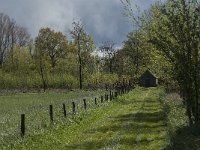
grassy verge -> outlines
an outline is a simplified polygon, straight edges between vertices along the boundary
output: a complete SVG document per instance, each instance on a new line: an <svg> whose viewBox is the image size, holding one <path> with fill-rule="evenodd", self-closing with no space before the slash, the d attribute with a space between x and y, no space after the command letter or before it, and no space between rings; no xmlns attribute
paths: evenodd
<svg viewBox="0 0 200 150"><path fill-rule="evenodd" d="M167 118L168 122L169 140L169 143L166 149L167 150L199 150L200 148L200 125L188 126L188 119L186 115L186 110L178 94L172 94L168 94L165 101L166 111L167 109L168 114Z"/></svg>
<svg viewBox="0 0 200 150"><path fill-rule="evenodd" d="M164 149L167 144L167 125L164 111L163 106L160 100L161 96L162 90L156 88L146 89L138 88L133 91L123 96L118 98L115 102L105 104L104 107L100 107L94 110L90 110L84 113L80 114L75 117L70 118L71 121L64 125L56 127L50 128L43 133L33 136L29 136L22 140L18 141L11 145L9 145L9 149L78 149L124 149L128 150L137 149Z"/></svg>

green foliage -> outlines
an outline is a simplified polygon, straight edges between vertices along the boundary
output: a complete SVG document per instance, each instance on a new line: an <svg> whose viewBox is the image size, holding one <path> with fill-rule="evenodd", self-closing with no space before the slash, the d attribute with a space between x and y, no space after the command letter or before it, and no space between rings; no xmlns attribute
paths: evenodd
<svg viewBox="0 0 200 150"><path fill-rule="evenodd" d="M24 74L28 74L30 70L31 69L35 69L34 59L33 61L32 56L29 51L28 47L21 47L17 46L15 47L14 47L12 51L12 55L10 54L5 63L4 66L3 70L5 70L7 72L12 72L12 73L16 72L20 70L20 72Z"/></svg>
<svg viewBox="0 0 200 150"><path fill-rule="evenodd" d="M191 149L198 150L200 145L199 138L200 137L198 133L199 129L200 128L198 124L193 126L188 127L189 122L188 118L186 115L186 109L184 105L183 106L183 102L179 95L175 93L171 93L166 95L166 99L163 101L166 109L168 124L169 143L166 149L167 150L175 149L176 150L187 150Z"/></svg>
<svg viewBox="0 0 200 150"><path fill-rule="evenodd" d="M105 85L112 87L113 84L116 83L117 80L118 82L119 78L117 74L111 74L95 73L97 74L92 74L87 76L87 79L86 77L84 83L86 87L101 88L105 88Z"/></svg>
<svg viewBox="0 0 200 150"><path fill-rule="evenodd" d="M124 75L128 75L132 77L136 80L148 69L156 75L159 79L159 83L165 85L169 84L168 83L170 79L171 82L172 78L172 70L171 72L172 67L171 63L167 60L168 59L156 50L154 45L152 45L149 41L148 35L142 29L141 31L137 31L131 32L127 35L127 42L126 40L122 49L118 51L116 55L115 70L120 76Z"/></svg>
<svg viewBox="0 0 200 150"><path fill-rule="evenodd" d="M17 89L22 91L32 90L36 89L39 90L43 87L43 84L42 84L40 75L36 72L32 72L32 74L26 74L12 73L8 73L0 71L0 79L1 77L0 84L0 90L13 90ZM76 77L66 74L55 74L49 73L47 78L46 81L49 88L54 88L58 89L61 88L74 89L78 87L78 82Z"/></svg>
<svg viewBox="0 0 200 150"><path fill-rule="evenodd" d="M62 73L64 74L53 74L48 76L48 87L51 88L57 88L57 89L61 88L74 89L78 86L78 79L73 76L69 75Z"/></svg>
<svg viewBox="0 0 200 150"><path fill-rule="evenodd" d="M144 55L148 55L147 62L145 67L150 68L154 72L160 77L162 82L169 87L170 84L173 85L173 83L178 84L173 87L178 87L187 107L187 113L190 120L190 124L200 121L200 111L198 102L200 97L199 92L200 94L200 54L200 50L199 46L200 44L199 29L200 23L199 19L200 11L200 5L199 1L195 0L179 0L173 1L169 0L157 3L153 5L148 11L144 12L141 16L135 15L131 8L132 4L128 1L122 0L123 4L128 15L133 23L138 26L138 29L140 37L132 40L129 38L127 42L128 46L130 52L135 53L135 49L132 45L137 42L138 39L141 44L142 52L144 52L148 49L147 53ZM168 82L173 80L172 84ZM152 59L148 59L149 56ZM136 71L137 73L137 66Z"/></svg>
<svg viewBox="0 0 200 150"><path fill-rule="evenodd" d="M73 29L71 30L71 34L74 41L75 45L77 49L78 62L79 68L79 88L82 89L83 87L84 73L83 71L85 67L86 67L88 66L86 65L91 63L91 54L93 51L95 47L93 39L90 35L88 35L84 29L82 24L79 22L73 22Z"/></svg>
<svg viewBox="0 0 200 150"><path fill-rule="evenodd" d="M54 68L56 65L59 58L64 58L67 53L68 43L66 37L60 32L56 32L52 30L49 28L44 28L40 29L38 37L36 37L35 43L36 49L36 53L38 53L40 55L46 55L48 59L51 63L52 68Z"/></svg>
<svg viewBox="0 0 200 150"><path fill-rule="evenodd" d="M200 75L199 71L200 65L199 47L200 43L199 32L199 27L200 23L198 17L200 13L199 8L200 5L198 1L188 0L189 1L181 0L176 1L166 1L164 4L158 5L152 8L152 14L148 29L150 42L169 60L172 66L173 70L173 74L179 85L181 93L183 93L183 98L187 105L187 112L191 124L199 120L199 114L200 110L198 105L200 89L199 83L200 79Z"/></svg>

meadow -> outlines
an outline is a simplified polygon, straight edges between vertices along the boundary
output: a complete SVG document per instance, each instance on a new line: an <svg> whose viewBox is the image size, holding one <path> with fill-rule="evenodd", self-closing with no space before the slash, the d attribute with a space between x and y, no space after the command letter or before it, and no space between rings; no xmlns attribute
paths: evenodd
<svg viewBox="0 0 200 150"><path fill-rule="evenodd" d="M164 107L161 101L163 100L162 98L163 90L155 88L147 89L141 88L137 88L129 93L119 97L112 102L108 103L103 107L97 107L97 108L83 113L75 117L73 121L64 125L60 126L56 128L55 127L50 130L45 130L47 132L27 137L23 140L17 142L12 145L10 145L10 149L26 149L27 147L30 149L80 149L88 150L89 149L124 149L128 150L137 149L163 149L167 146L168 142L168 138L166 116L164 111Z"/></svg>
<svg viewBox="0 0 200 150"><path fill-rule="evenodd" d="M0 149L31 149L35 150L64 149L79 149L83 150L94 149L107 149L144 150L148 149L165 150L170 150L174 149L179 150L198 149L200 146L198 131L199 131L199 126L188 126L188 119L185 113L186 110L179 95L175 93L166 94L163 88L142 88L138 87L128 93L106 102L102 103L100 101L100 96L105 94L105 91L84 91L62 92L32 93L26 93L7 95L2 95L0 99L1 103L1 125L1 138ZM24 138L20 137L20 113L26 113L26 123L27 129ZM54 122L50 124L49 111L49 104L52 104L54 109ZM67 107L67 118L64 119L62 105L64 102ZM73 116L72 109L72 100L76 103L77 112ZM87 110L84 109L83 100L85 97L87 104ZM95 105L95 98L96 96L98 105Z"/></svg>
<svg viewBox="0 0 200 150"><path fill-rule="evenodd" d="M83 110L83 99L86 99L88 104L90 108L95 107L94 101L95 96L99 102L100 98L100 95L106 92L102 90L96 91L81 91L77 90L77 91L49 91L45 93L24 93L2 94L0 97L0 147L3 147L16 140L20 138L20 119L22 113L26 115L25 119L26 125L26 136L43 132L45 131L45 128L49 128L51 126L49 114L49 105L53 105L54 120L54 124L60 125L68 120L64 118L63 111L63 103L66 104L67 115L70 115L72 112L72 100L76 105L76 112L78 113Z"/></svg>

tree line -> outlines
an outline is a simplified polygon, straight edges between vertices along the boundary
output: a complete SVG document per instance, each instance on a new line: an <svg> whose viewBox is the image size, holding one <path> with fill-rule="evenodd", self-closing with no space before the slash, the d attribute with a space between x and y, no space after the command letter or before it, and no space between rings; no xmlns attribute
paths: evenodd
<svg viewBox="0 0 200 150"><path fill-rule="evenodd" d="M5 27L1 29L2 43L10 42L6 48L1 47L2 57L2 61L0 70L1 74L0 83L0 89L39 89L43 88L44 92L48 88L79 88L81 89L89 87L99 87L110 86L120 79L132 79L132 82L136 83L140 75L147 69L149 69L158 75L164 84L167 80L164 78L169 78L169 76L163 75L162 68L158 62L164 60L163 66L165 70L169 70L169 65L163 56L157 53L149 43L143 33L132 31L127 35L127 39L123 44L122 48L117 49L114 41L103 41L98 47L96 46L92 36L87 33L82 23L80 22L73 22L70 32L70 38L61 32L58 32L51 28L47 27L42 27L39 31L38 35L32 40L31 37L26 28L18 26L15 21L5 14L1 13L2 18L1 23ZM14 24L15 28L11 28L9 27ZM15 29L17 32L11 32ZM15 38L14 42L11 41Z"/></svg>
<svg viewBox="0 0 200 150"><path fill-rule="evenodd" d="M113 84L119 77L112 69L114 53L116 52L115 46L105 48L107 44L102 44L101 49L96 46L94 42L93 37L86 32L83 25L79 22L73 22L73 27L70 31L71 40L61 32L58 32L51 28L47 27L42 27L39 31L38 35L33 39L31 37L26 28L22 27L16 23L14 19L12 19L7 15L1 12L0 17L0 84L0 89L39 89L43 88L44 92L48 88L79 88L81 89L89 87L102 87L106 84ZM102 57L100 53L104 54ZM106 69L110 67L110 70ZM109 53L112 52L112 55Z"/></svg>
<svg viewBox="0 0 200 150"><path fill-rule="evenodd" d="M1 29L2 34L1 35L1 43L10 43L5 47L1 46L2 60L0 70L0 75L1 89L43 89L44 91L48 88L66 88L70 89L75 88L92 88L111 87L117 80L130 79L135 83L139 77L146 69L155 68L150 58L153 52L148 51L148 45L143 42L147 39L142 39L142 35L138 32L137 36L134 32L129 33L125 42L122 48L118 49L113 41L103 41L98 47L96 46L92 36L88 34L84 28L84 26L80 21L73 22L70 32L70 37L68 37L64 34L48 27L42 27L39 31L37 36L32 40L31 37L26 28L18 26L15 21L5 14L1 13L1 23L3 27ZM13 25L13 28L9 27Z"/></svg>

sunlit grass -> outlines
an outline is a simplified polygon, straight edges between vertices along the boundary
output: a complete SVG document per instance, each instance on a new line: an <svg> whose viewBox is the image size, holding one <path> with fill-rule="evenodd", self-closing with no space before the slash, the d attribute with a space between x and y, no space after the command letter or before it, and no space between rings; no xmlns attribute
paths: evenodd
<svg viewBox="0 0 200 150"><path fill-rule="evenodd" d="M143 150L150 149L155 150L170 149L187 149L189 148L198 149L199 145L199 137L198 133L199 127L187 127L187 118L185 114L185 109L180 99L177 95L166 95L161 88L151 88L147 89L143 88L137 88L127 94L119 97L111 102L101 103L97 106L94 105L94 96L101 93L101 91L97 92L80 92L73 96L73 92L68 95L64 93L57 94L53 93L44 94L41 99L35 100L30 104L31 106L35 101L36 105L40 100L44 106L54 101L54 105L59 104L67 97L66 101L69 101L69 106L72 100L79 102L79 109L77 114L75 116L68 114L67 118L63 122L62 109L56 109L56 120L54 125L50 125L45 122L49 122L49 116L46 114L46 120L40 121L45 115L40 115L40 113L33 113L35 118L39 118L39 123L37 119L35 124L43 124L44 128L39 133L34 127L35 134L29 134L23 138L11 142L6 145L4 144L5 149L45 149L79 149L83 150L96 149L106 149ZM83 110L81 98L82 100L84 94L90 107L87 111ZM30 97L25 94L24 103L26 98ZM29 117L28 121L32 121ZM18 97L23 97L23 94ZM48 108L46 113L48 114ZM34 98L30 96L33 100Z"/></svg>
<svg viewBox="0 0 200 150"><path fill-rule="evenodd" d="M134 149L159 149L165 149L167 142L167 131L165 115L164 111L163 106L160 100L160 94L162 90L156 88L146 89L138 88L127 94L120 97L114 102L108 103L103 106L105 107L99 107L97 108L78 115L74 118L71 118L71 122L68 123L57 128L54 127L42 134L31 136L26 138L20 142L16 142L13 147L15 149L21 149L29 147L29 149L88 149Z"/></svg>
<svg viewBox="0 0 200 150"><path fill-rule="evenodd" d="M20 138L20 115L25 112L26 116L26 135L31 135L43 132L45 131L45 128L50 128L49 111L49 105L52 104L54 111L54 123L59 125L65 123L66 119L64 118L63 113L62 104L64 103L66 104L67 112L70 115L72 107L71 102L74 101L78 105L77 109L77 113L81 112L83 108L82 107L82 98L86 98L87 102L90 107L95 107L94 102L94 98L97 97L99 102L100 93L104 95L105 91L77 91L75 92L57 92L35 93L26 93L10 94L12 95L5 94L0 97L0 147L5 146Z"/></svg>

